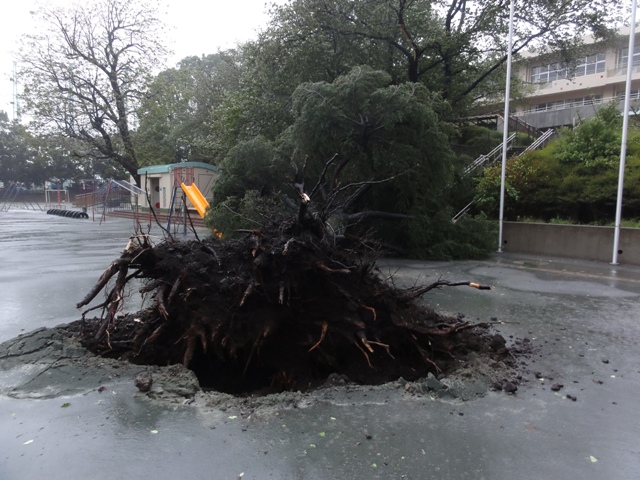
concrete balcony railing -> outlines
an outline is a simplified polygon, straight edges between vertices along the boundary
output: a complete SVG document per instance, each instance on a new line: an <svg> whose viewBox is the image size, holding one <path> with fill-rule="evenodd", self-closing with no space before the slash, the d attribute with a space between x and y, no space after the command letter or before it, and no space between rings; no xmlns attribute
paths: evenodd
<svg viewBox="0 0 640 480"><path fill-rule="evenodd" d="M624 101L624 95L602 98L587 99L571 102L565 102L561 104L550 105L543 107L535 106L518 113L519 116L527 114L543 112L547 112L570 109L574 109L587 106L598 105L605 105L611 102L616 101L620 102ZM636 100L640 99L640 91L631 92L630 100Z"/></svg>

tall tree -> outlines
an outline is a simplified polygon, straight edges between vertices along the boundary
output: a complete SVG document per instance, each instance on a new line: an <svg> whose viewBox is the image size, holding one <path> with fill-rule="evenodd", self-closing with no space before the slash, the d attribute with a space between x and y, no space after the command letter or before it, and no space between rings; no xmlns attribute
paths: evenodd
<svg viewBox="0 0 640 480"><path fill-rule="evenodd" d="M502 92L504 81L495 81L496 73L503 77L501 69L507 59L506 42L508 28L509 0L363 0L356 2L348 0L294 0L284 6L276 7L273 22L273 29L278 32L277 39L293 49L312 49L319 44L347 45L351 52L359 52L359 62L351 65L366 64L391 73L398 82L407 81L425 83L430 90L438 92L454 105L468 105L469 101ZM567 0L555 2L547 0L534 0L517 4L514 53L544 47L565 52L567 56L578 46L583 35L589 33L601 38L608 36L619 22L623 7L617 0ZM292 55L286 50L282 55L283 60ZM345 54L334 54L336 58L343 58Z"/></svg>
<svg viewBox="0 0 640 480"><path fill-rule="evenodd" d="M389 74L364 67L356 67L348 74L340 77L331 84L324 82L302 84L295 91L293 97L294 124L283 134L282 140L298 170L304 168L309 180L320 178L315 194L322 199L322 215L346 225L367 218L406 218L418 211L427 211L430 204L441 205L446 184L450 181L451 150L448 145L447 125L440 118L446 107L437 96L427 91L422 85L409 83L393 85Z"/></svg>
<svg viewBox="0 0 640 480"><path fill-rule="evenodd" d="M210 117L216 117L216 110L229 94L237 91L244 74L244 69L239 51L229 50L201 57L192 56L181 60L176 67L162 71L151 83L138 111L140 123L136 133L136 144L139 148L139 160L142 165L177 162L184 160L217 163L217 159L206 146L204 140L209 132Z"/></svg>
<svg viewBox="0 0 640 480"><path fill-rule="evenodd" d="M28 134L25 128L18 123L9 121L8 116L5 111L0 111L0 181L6 182L13 181L29 182L33 181L28 174L28 168L29 162L34 156L27 140Z"/></svg>
<svg viewBox="0 0 640 480"><path fill-rule="evenodd" d="M54 178L62 181L67 180L79 180L98 176L104 178L125 178L126 174L120 166L114 163L95 159L83 153L83 146L79 145L77 141L60 135L36 133L18 122L10 122L4 112L0 111L0 181L19 181L29 184L42 185L44 181Z"/></svg>
<svg viewBox="0 0 640 480"><path fill-rule="evenodd" d="M410 82L394 85L389 74L366 67L357 67L332 82L311 82L301 84L292 95L292 124L274 141L259 137L242 142L232 149L221 164L222 176L214 190L214 199L208 222L227 235L240 228L252 228L266 218L274 219L281 213L276 204L270 216L271 200L275 195L291 206L292 195L307 193L315 216L339 239L375 229L377 238L417 256L431 256L437 246L439 258L454 258L461 244L469 243L470 235L451 223L452 214L447 211L447 187L452 181L452 152L449 146L449 125L441 120L447 109L446 103L422 85ZM472 255L477 255L490 236L475 235L476 248L482 244Z"/></svg>
<svg viewBox="0 0 640 480"><path fill-rule="evenodd" d="M163 25L158 16L157 0L91 0L67 8L45 5L36 14L42 22L42 32L24 36L20 57L22 66L20 74L25 88L26 109L41 129L60 133L85 144L84 153L101 160L107 159L118 164L136 178L139 162L131 130L136 120L135 113L153 69L157 68L167 52L161 41Z"/></svg>

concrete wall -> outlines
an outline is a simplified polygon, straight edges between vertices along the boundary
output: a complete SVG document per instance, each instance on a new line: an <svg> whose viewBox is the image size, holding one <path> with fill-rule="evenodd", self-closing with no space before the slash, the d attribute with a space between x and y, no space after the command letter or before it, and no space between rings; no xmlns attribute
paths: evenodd
<svg viewBox="0 0 640 480"><path fill-rule="evenodd" d="M548 255L607 262L611 262L613 253L614 227L607 227L572 225L562 225L535 223L503 222L503 250L507 252ZM640 265L640 229L630 228L620 228L618 263Z"/></svg>

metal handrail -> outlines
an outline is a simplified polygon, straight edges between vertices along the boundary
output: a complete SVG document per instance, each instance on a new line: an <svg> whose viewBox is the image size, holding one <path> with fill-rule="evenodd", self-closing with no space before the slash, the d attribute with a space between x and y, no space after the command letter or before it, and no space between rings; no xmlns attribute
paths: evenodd
<svg viewBox="0 0 640 480"><path fill-rule="evenodd" d="M524 150L516 156L516 158L520 157L525 153L533 150L538 148L546 142L555 132L553 129L549 129L543 133L543 134ZM476 198L468 204L452 218L452 222L455 223L466 214L476 202ZM514 134L507 139L508 143L514 138L516 134ZM501 150L502 145L500 145L493 150L497 149ZM466 168L464 175L468 174ZM477 164L480 165L481 163Z"/></svg>
<svg viewBox="0 0 640 480"><path fill-rule="evenodd" d="M543 135L538 138L527 147L523 152L518 155L518 157L525 153L536 149L540 146L544 144L549 138L555 134L555 130L549 129L543 133Z"/></svg>
<svg viewBox="0 0 640 480"><path fill-rule="evenodd" d="M488 161L495 162L498 152L501 156L502 153L503 145L502 142L487 154L481 155L477 158L463 170L462 177L466 176L474 170ZM517 133L513 133L507 140L507 152L511 147L511 143L517 135Z"/></svg>
<svg viewBox="0 0 640 480"><path fill-rule="evenodd" d="M137 186L132 184L129 182L125 180L111 180L111 182L132 193L137 194L146 194L145 190L142 189Z"/></svg>
<svg viewBox="0 0 640 480"><path fill-rule="evenodd" d="M452 218L452 222L455 223L466 214L466 213L476 201L475 199L474 199Z"/></svg>

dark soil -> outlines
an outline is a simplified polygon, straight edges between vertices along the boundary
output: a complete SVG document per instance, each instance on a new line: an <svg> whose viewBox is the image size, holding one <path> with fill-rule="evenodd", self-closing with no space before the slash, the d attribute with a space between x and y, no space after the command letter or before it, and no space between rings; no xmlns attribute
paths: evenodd
<svg viewBox="0 0 640 480"><path fill-rule="evenodd" d="M433 288L471 283L463 282L453 284L441 280L425 287L395 288L392 278L382 279L375 268L376 255L366 256L343 245L339 248L316 232L295 232L285 225L273 226L257 231L247 231L242 239L223 242L214 237L199 241L182 242L166 241L152 248L144 236L131 241L122 257L108 268L99 284L111 277L101 318L85 319L73 325L83 344L94 353L139 364L166 365L181 363L195 372L202 387L235 394L309 389L322 383L331 375L341 375L356 383L375 385L398 379L415 380L433 374L439 377L449 374L471 351L505 363L513 360L502 338L491 333L487 324L473 325L457 317L441 315L419 301L420 295ZM133 278L142 278L148 307L132 315L120 316L126 283ZM88 295L78 306L87 305L93 296Z"/></svg>

